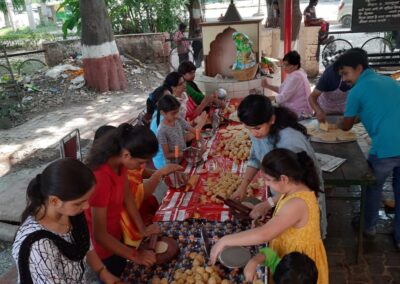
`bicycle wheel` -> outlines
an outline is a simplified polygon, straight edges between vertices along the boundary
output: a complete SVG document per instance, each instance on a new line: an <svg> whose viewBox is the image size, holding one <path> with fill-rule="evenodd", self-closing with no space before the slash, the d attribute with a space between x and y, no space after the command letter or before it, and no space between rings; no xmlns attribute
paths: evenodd
<svg viewBox="0 0 400 284"><path fill-rule="evenodd" d="M177 48L173 48L170 53L169 57L169 61L171 68L175 71L177 71L180 63L179 62L179 58L177 50ZM189 61L193 62L194 64L194 58L192 50L189 50Z"/></svg>
<svg viewBox="0 0 400 284"><path fill-rule="evenodd" d="M0 83L8 82L11 78L11 73L10 69L6 66L0 64Z"/></svg>
<svg viewBox="0 0 400 284"><path fill-rule="evenodd" d="M36 73L39 73L47 69L47 65L43 62L41 60L35 59L30 59L23 61L18 67L18 74L23 76L26 75L32 75Z"/></svg>
<svg viewBox="0 0 400 284"><path fill-rule="evenodd" d="M325 45L324 50L323 48L321 56L322 58L322 64L326 67L330 65L343 53L347 50L351 49L353 47L351 43L349 41L342 39L336 39L332 41L331 41Z"/></svg>
<svg viewBox="0 0 400 284"><path fill-rule="evenodd" d="M363 49L368 53L370 54L377 53L390 53L393 51L393 47L390 41L382 37L375 37L366 41L361 47Z"/></svg>

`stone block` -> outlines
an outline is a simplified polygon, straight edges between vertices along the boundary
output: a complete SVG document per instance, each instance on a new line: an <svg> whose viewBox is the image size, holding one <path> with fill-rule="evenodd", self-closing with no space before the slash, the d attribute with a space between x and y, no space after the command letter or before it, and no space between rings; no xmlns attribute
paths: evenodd
<svg viewBox="0 0 400 284"><path fill-rule="evenodd" d="M238 82L234 83L234 84L233 88L235 92L244 91L248 91L249 89L249 83L248 81L244 81L242 82Z"/></svg>
<svg viewBox="0 0 400 284"><path fill-rule="evenodd" d="M232 97L233 98L243 98L249 95L249 91L248 90L245 90L241 91L234 91Z"/></svg>
<svg viewBox="0 0 400 284"><path fill-rule="evenodd" d="M262 79L255 79L250 81L249 82L249 89L254 89L261 88L261 85Z"/></svg>

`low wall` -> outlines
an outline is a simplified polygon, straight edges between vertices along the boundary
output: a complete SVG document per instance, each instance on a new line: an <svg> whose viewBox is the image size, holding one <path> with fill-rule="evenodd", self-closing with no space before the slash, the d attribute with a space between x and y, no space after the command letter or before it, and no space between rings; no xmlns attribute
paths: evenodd
<svg viewBox="0 0 400 284"><path fill-rule="evenodd" d="M143 34L135 34L119 35L115 36L116 43L121 54L127 53L128 54L143 62L151 62L162 63L167 62L170 50L170 43L165 40L169 37L168 33L145 33ZM54 66L59 64L72 55L77 54L81 55L81 46L80 39L73 39L69 40L65 40L53 42L47 42L42 44L45 51L45 56L46 64L50 66Z"/></svg>
<svg viewBox="0 0 400 284"><path fill-rule="evenodd" d="M318 46L318 33L320 29L319 25L318 27L305 27L303 23L301 24L299 38L298 51L301 56L301 63L302 67L306 72L308 76L312 78L316 77L319 73L319 63L317 59L316 54Z"/></svg>
<svg viewBox="0 0 400 284"><path fill-rule="evenodd" d="M275 58L281 58L281 49L283 49L283 47L282 43L280 39L280 29L278 28L265 28L264 26L261 28L260 37L261 35L260 44L261 53L265 56Z"/></svg>

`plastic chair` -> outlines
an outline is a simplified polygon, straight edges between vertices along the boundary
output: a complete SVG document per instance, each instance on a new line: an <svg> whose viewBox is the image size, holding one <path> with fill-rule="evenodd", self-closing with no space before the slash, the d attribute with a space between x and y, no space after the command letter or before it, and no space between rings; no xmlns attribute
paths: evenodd
<svg viewBox="0 0 400 284"><path fill-rule="evenodd" d="M82 160L81 146L80 143L80 134L79 129L76 129L71 132L62 138L59 143L60 153L61 158L67 158L67 157L76 159L81 160Z"/></svg>

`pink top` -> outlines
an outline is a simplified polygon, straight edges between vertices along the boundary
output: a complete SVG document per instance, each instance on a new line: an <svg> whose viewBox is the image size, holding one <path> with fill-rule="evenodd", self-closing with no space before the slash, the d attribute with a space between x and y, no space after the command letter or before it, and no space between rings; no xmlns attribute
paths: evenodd
<svg viewBox="0 0 400 284"><path fill-rule="evenodd" d="M308 98L311 92L311 90L307 76L303 69L299 69L289 74L287 74L286 78L279 88L279 93L276 97L276 102L280 105L288 108L295 112L299 116L307 116L312 115L312 109L308 102Z"/></svg>
<svg viewBox="0 0 400 284"><path fill-rule="evenodd" d="M188 52L189 46L189 42L183 38L185 38L185 37L184 33L180 31L177 31L174 36L173 40L176 42L177 46L177 47L178 54L183 54Z"/></svg>

